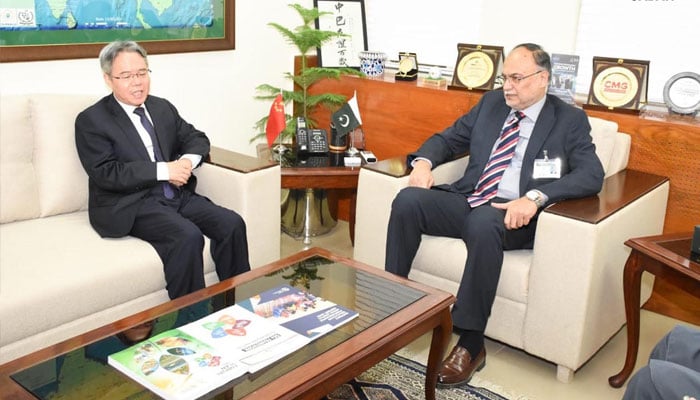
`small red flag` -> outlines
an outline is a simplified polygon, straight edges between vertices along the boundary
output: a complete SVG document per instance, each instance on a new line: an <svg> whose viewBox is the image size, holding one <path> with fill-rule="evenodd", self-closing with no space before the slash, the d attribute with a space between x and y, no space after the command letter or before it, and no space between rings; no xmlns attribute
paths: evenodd
<svg viewBox="0 0 700 400"><path fill-rule="evenodd" d="M286 119L282 94L278 94L272 104L270 110L266 126L266 134L268 146L272 148L272 145L279 135L286 127Z"/></svg>

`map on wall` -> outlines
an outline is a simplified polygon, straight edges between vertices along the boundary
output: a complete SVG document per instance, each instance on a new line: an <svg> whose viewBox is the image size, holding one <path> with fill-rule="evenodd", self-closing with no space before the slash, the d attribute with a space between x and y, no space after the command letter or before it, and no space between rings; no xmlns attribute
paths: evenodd
<svg viewBox="0 0 700 400"><path fill-rule="evenodd" d="M136 28L140 29L167 28L210 27L214 20L214 7L213 0L189 0L185 2L172 0L144 0L134 1L112 0L0 0L0 30L79 30L102 29L123 29Z"/></svg>

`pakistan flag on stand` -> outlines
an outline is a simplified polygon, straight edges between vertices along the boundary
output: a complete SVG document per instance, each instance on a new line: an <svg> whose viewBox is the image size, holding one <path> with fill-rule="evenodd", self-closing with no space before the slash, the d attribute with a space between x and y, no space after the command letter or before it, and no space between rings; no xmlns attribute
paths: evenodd
<svg viewBox="0 0 700 400"><path fill-rule="evenodd" d="M361 118L355 92L352 98L337 111L332 116L332 122L339 136L344 136L358 127L363 124Z"/></svg>

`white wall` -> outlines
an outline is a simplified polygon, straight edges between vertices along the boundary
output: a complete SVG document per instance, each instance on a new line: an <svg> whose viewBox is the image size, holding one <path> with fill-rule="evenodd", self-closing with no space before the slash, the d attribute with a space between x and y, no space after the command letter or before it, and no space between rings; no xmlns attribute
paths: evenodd
<svg viewBox="0 0 700 400"><path fill-rule="evenodd" d="M268 23L273 22L292 27L300 25L301 21L296 12L286 5L292 1L278 0L253 1L249 0L237 0L235 6L236 17L235 50L164 55L149 55L149 62L152 73L151 93L155 95L167 98L176 106L185 119L207 133L214 145L255 156L255 143L249 143L250 138L254 136L253 124L269 112L270 103L254 99L256 85L267 83L291 89L291 82L284 79L283 73L293 71L293 58L296 52ZM0 93L7 94L40 92L45 93L81 93L105 95L109 92L103 81L96 54L95 59L7 63L0 64ZM312 0L294 0L306 7L314 5Z"/></svg>
<svg viewBox="0 0 700 400"><path fill-rule="evenodd" d="M299 25L300 21L295 11L287 6L290 2L298 2L306 7L313 7L313 0L236 0L236 49L231 51L191 53L149 56L152 74L152 93L170 99L188 121L207 133L215 145L254 155L256 143L249 143L255 122L268 113L270 104L253 99L256 85L268 83L291 90L291 84L282 75L293 70L293 58L297 51L266 23L275 22L292 27ZM440 13L454 8L449 3L465 2L474 12L462 16L464 25L478 25L477 33L465 29L476 37L466 37L460 42L503 45L507 53L514 45L525 41L538 43L551 53L575 54L581 0L530 0L526 2L511 0L439 0L446 4L442 10L431 15L422 8L424 27L397 22L391 10L409 3L397 0L364 0L368 21L385 27L384 32L368 25L368 39L371 50L386 51L372 43L400 42L401 51L414 51L411 46L418 41L419 34L407 42L399 29L436 30L449 28L441 24ZM31 92L108 94L96 59L11 63L0 64L0 93L22 93ZM456 57L456 43L449 43L447 64L452 68ZM436 63L441 61L422 58L418 50L419 62ZM589 61L582 61L581 69L590 68ZM587 91L587 87L577 87L577 91ZM696 0L678 0L690 3ZM397 54L387 54L392 59Z"/></svg>
<svg viewBox="0 0 700 400"><path fill-rule="evenodd" d="M406 0L366 0L368 43L370 50L385 52L390 60L397 60L399 51L415 52L420 63L446 66L449 72L455 67L457 53L457 44L462 43L503 46L506 54L516 45L525 42L540 43L548 52L569 54L574 51L576 42L576 31L581 0L529 0L525 2L512 0L432 0L428 6L406 7ZM431 10L442 10L432 14Z"/></svg>
<svg viewBox="0 0 700 400"><path fill-rule="evenodd" d="M581 0L531 0L525 1L503 0L490 0L482 2L479 44L502 45L506 54L515 46L521 43L527 42L540 44L548 53L556 53L573 54L576 43L576 35L578 23L578 16Z"/></svg>

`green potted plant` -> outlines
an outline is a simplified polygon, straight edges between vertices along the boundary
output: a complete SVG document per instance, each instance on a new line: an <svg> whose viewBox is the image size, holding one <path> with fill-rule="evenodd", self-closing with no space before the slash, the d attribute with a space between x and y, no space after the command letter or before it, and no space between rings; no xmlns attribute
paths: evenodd
<svg viewBox="0 0 700 400"><path fill-rule="evenodd" d="M311 95L308 91L311 86L322 79L331 78L338 79L344 74L363 76L364 74L357 69L349 68L334 68L312 67L308 66L307 54L311 51L316 50L329 41L347 35L332 31L317 30L312 25L319 16L331 13L326 12L319 12L317 8L308 9L298 4L290 4L298 13L304 23L291 30L276 23L268 23L285 37L289 43L294 45L300 53L300 69L298 74L286 73L285 76L294 82L294 90L286 90L267 84L262 84L256 87L257 92L256 99L271 101L281 92L285 105L291 101L294 103L293 115L285 114L286 128L281 132L278 140L283 143L293 140L296 130L296 117L301 116L305 118L310 129L317 126L316 122L310 116L310 111L319 106L323 107L332 112L341 106L346 100L345 96L332 93L324 93ZM250 142L265 138L265 128L268 118L267 114L255 124L257 133Z"/></svg>

